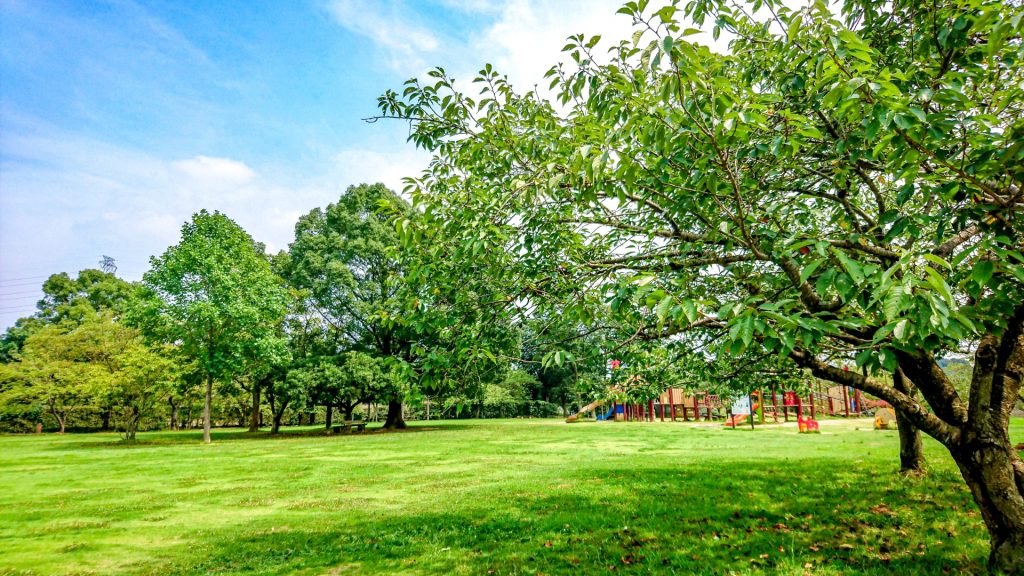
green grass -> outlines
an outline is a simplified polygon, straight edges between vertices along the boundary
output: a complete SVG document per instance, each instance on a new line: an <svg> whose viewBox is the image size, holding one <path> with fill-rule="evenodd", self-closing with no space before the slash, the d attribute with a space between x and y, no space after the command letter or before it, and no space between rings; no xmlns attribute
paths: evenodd
<svg viewBox="0 0 1024 576"><path fill-rule="evenodd" d="M797 435L791 426L734 431L676 423L580 423L505 421L419 423L407 432L328 436L306 429L275 437L220 430L212 446L203 446L194 432L141 434L139 443L130 446L107 434L0 437L0 574L511 574L608 573L867 574L982 573L988 544L980 517L949 458L937 444L927 443L930 473L921 479L897 476L897 433L871 430L870 420L823 422L821 436ZM1015 423L1015 438L1024 428Z"/></svg>

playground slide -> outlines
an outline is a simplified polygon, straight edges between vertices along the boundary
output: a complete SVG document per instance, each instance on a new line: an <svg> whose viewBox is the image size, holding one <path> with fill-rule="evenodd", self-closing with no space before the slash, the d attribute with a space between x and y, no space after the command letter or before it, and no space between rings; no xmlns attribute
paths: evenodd
<svg viewBox="0 0 1024 576"><path fill-rule="evenodd" d="M597 416L597 420L607 420L612 419L616 409L614 403L609 409L609 410L606 414Z"/></svg>
<svg viewBox="0 0 1024 576"><path fill-rule="evenodd" d="M598 400L584 407L577 413L566 418L566 423L572 423L578 421L580 417L586 414L605 403L605 400Z"/></svg>
<svg viewBox="0 0 1024 576"><path fill-rule="evenodd" d="M735 414L722 425L729 427L736 427L744 423L750 415L746 414ZM754 403L751 408L751 414L755 413L759 408L759 403Z"/></svg>

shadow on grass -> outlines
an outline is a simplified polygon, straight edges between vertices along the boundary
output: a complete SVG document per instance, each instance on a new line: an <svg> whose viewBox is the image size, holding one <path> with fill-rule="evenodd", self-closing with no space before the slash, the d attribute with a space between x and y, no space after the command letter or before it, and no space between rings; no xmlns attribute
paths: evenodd
<svg viewBox="0 0 1024 576"><path fill-rule="evenodd" d="M853 468L835 469L836 460L817 462L802 460L770 470L761 462L737 462L717 467L683 464L676 468L596 469L566 472L563 484L534 479L485 484L460 499L457 507L442 493L434 506L385 511L345 505L329 516L303 522L301 514L269 524L254 524L241 531L211 529L172 565L155 563L138 568L153 574L338 574L363 573L490 574L561 574L594 572L708 574L901 574L982 573L987 541L982 524L959 477L943 471L918 480ZM426 483L418 490L429 491L433 485Z"/></svg>
<svg viewBox="0 0 1024 576"><path fill-rule="evenodd" d="M416 425L401 429L384 429L381 424L370 423L364 431L340 432L336 433L322 427L296 428L286 428L276 433L272 433L267 429L251 432L238 428L220 428L211 430L211 441L215 443L245 440L288 440L323 437L342 439L353 439L381 435L432 432L473 428L467 425ZM140 433L135 441L127 441L110 432L87 434L67 435L65 441L47 446L47 450L134 448L199 444L203 442L203 430L190 429L189 430L148 432Z"/></svg>

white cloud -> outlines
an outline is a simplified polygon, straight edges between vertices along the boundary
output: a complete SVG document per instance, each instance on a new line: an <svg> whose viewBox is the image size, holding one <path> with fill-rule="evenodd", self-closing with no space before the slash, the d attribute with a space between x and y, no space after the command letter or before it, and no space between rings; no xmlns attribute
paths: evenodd
<svg viewBox="0 0 1024 576"><path fill-rule="evenodd" d="M343 183L343 187L365 183L382 183L392 190L400 193L404 187L403 178L409 176L416 177L426 167L430 157L426 152L414 149L410 145L394 152L387 152L365 149L347 149L340 152L335 156L334 174L337 182Z"/></svg>
<svg viewBox="0 0 1024 576"><path fill-rule="evenodd" d="M471 40L472 47L469 51L478 61L471 64L476 71L486 62L492 63L498 71L507 75L518 91L525 91L539 83L543 84L543 74L555 64L568 58L561 51L567 37L574 34L603 35L602 46L609 46L621 39L628 38L632 30L631 19L615 12L622 4L622 0L508 0L501 5L500 17L481 34Z"/></svg>
<svg viewBox="0 0 1024 576"><path fill-rule="evenodd" d="M173 167L193 180L205 185L219 187L237 186L248 183L256 177L256 173L244 163L227 158L208 157L200 155L190 159L172 162Z"/></svg>
<svg viewBox="0 0 1024 576"><path fill-rule="evenodd" d="M329 13L339 25L356 34L366 37L385 50L391 67L401 71L417 70L423 66L423 54L436 51L439 44L437 37L427 28L416 23L406 17L413 12L403 8L402 4L391 1L360 0L332 0L327 7Z"/></svg>

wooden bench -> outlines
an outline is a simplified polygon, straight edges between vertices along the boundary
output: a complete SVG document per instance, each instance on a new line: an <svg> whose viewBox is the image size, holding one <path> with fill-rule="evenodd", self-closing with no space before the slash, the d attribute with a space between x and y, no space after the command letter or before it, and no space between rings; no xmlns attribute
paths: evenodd
<svg viewBox="0 0 1024 576"><path fill-rule="evenodd" d="M354 420L350 421L345 421L341 424L331 426L334 433L340 433L342 430L347 431L364 431L366 426L366 422L362 420Z"/></svg>

